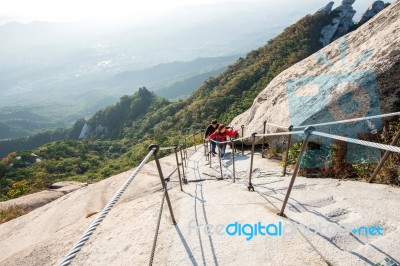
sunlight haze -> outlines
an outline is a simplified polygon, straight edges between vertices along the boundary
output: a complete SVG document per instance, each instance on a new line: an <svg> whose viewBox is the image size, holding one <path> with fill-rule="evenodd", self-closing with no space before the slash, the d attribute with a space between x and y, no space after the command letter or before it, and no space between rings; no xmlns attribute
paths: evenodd
<svg viewBox="0 0 400 266"><path fill-rule="evenodd" d="M202 4L207 4L219 2L227 2L227 0L193 0L189 1L181 0L172 0L168 1L158 0L141 1L119 0L112 1L102 0L88 0L82 1L78 0L64 1L40 0L36 1L14 0L3 4L0 12L0 16L12 17L21 20L32 21L37 20L59 22L94 21L121 21L125 20L132 21L138 21L144 19L153 19L166 14L178 7L190 6Z"/></svg>
<svg viewBox="0 0 400 266"><path fill-rule="evenodd" d="M309 1L290 1L280 2L268 0L250 0L246 1L216 0L172 0L168 1L158 0L139 1L119 0L112 1L102 0L87 0L83 1L77 0L63 1L41 0L34 1L20 0L7 0L2 3L0 14L0 25L12 21L27 23L34 21L67 22L89 21L106 22L123 22L127 21L139 23L153 22L180 9L190 6L203 5L209 5L227 2L235 4L240 3L249 4L257 2L266 6L270 6L270 10L280 9L297 10L303 7L312 7L312 9L322 7L330 1L311 0ZM358 12L356 18L374 1L364 0L356 0L354 7ZM335 0L335 7L342 1Z"/></svg>

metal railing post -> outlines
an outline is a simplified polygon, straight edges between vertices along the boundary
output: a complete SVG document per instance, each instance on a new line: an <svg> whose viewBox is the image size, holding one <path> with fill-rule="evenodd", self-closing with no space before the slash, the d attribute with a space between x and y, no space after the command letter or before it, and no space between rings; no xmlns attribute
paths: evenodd
<svg viewBox="0 0 400 266"><path fill-rule="evenodd" d="M204 156L207 156L206 146L205 139L203 139L203 146L204 152Z"/></svg>
<svg viewBox="0 0 400 266"><path fill-rule="evenodd" d="M265 140L265 136L263 136L262 151L262 156L264 154L264 150ZM266 132L266 121L264 121L263 124L263 134L267 133Z"/></svg>
<svg viewBox="0 0 400 266"><path fill-rule="evenodd" d="M242 156L244 156L244 144L243 140L244 136L244 125L241 125L242 139L241 141L242 145Z"/></svg>
<svg viewBox="0 0 400 266"><path fill-rule="evenodd" d="M233 173L233 181L235 184L235 160L234 156L235 152L235 148L233 140L231 138L232 152L232 157Z"/></svg>
<svg viewBox="0 0 400 266"><path fill-rule="evenodd" d="M370 183L372 183L383 166L390 154L390 151L386 151L384 155L377 166L372 175L368 181ZM396 136L395 136L390 145L392 146L396 146L398 141L399 141L400 137L400 132L399 130Z"/></svg>
<svg viewBox="0 0 400 266"><path fill-rule="evenodd" d="M188 159L187 152L187 143L186 138L185 136L184 143L185 147L183 151L183 155L185 163L185 167L187 167L187 157Z"/></svg>
<svg viewBox="0 0 400 266"><path fill-rule="evenodd" d="M203 141L203 146L204 156L206 156L206 152L204 142L204 138Z"/></svg>
<svg viewBox="0 0 400 266"><path fill-rule="evenodd" d="M304 129L304 133L306 134L306 137L302 145L300 153L295 168L293 172L292 178L289 185L283 204L280 213L277 214L284 217L284 211L287 203L296 178L305 152L311 135L312 131L316 131L314 127L308 127Z"/></svg>
<svg viewBox="0 0 400 266"><path fill-rule="evenodd" d="M248 190L250 191L254 191L254 188L251 182L252 175L253 169L254 152L255 148L255 143L256 133L253 133L252 136L252 144L251 155L250 168L249 177Z"/></svg>
<svg viewBox="0 0 400 266"><path fill-rule="evenodd" d="M182 171L183 181L186 185L187 184L187 180L185 175L185 171L183 161L182 149L181 147L180 152L182 163ZM186 163L186 160L185 161Z"/></svg>
<svg viewBox="0 0 400 266"><path fill-rule="evenodd" d="M196 133L193 133L193 140L195 148L195 151L197 151L197 149L195 137Z"/></svg>
<svg viewBox="0 0 400 266"><path fill-rule="evenodd" d="M221 179L223 179L222 166L221 151L220 143L217 143L219 154L218 152L219 161L220 169Z"/></svg>
<svg viewBox="0 0 400 266"><path fill-rule="evenodd" d="M205 151L206 162L207 161L209 160L209 155L208 144L206 140L204 139L203 143Z"/></svg>
<svg viewBox="0 0 400 266"><path fill-rule="evenodd" d="M177 167L178 174L180 186L181 191L183 191L181 177L180 168L181 163L183 167L183 161L182 159L180 164L178 158L178 153L177 151L178 145L175 145L175 146L174 150L176 159Z"/></svg>
<svg viewBox="0 0 400 266"><path fill-rule="evenodd" d="M212 166L212 154L213 156L212 151L212 142L211 144L212 140L210 140L209 143L209 147L210 151L209 156L209 161L210 169Z"/></svg>
<svg viewBox="0 0 400 266"><path fill-rule="evenodd" d="M154 156L157 168L162 186L165 192L165 195L170 213L172 222L175 226L176 222L173 212L171 203L169 197L162 171L158 156L158 153L160 148L158 145L154 144L153 144L149 146L149 150L153 150L151 149L155 148Z"/></svg>
<svg viewBox="0 0 400 266"><path fill-rule="evenodd" d="M132 182L143 167L148 161L155 151L155 148L151 149L143 159L139 165L127 179L125 182L118 190L111 199L101 211L98 215L91 223L83 233L79 239L72 247L69 251L58 264L58 266L66 266L70 265L73 260L81 250L82 248L87 242L101 223L106 217L107 215L112 209ZM164 189L163 199L164 203L165 190Z"/></svg>
<svg viewBox="0 0 400 266"><path fill-rule="evenodd" d="M287 175L286 174L288 158L288 155L290 147L291 139L291 135L288 135L287 139L287 143L285 155L285 159L283 172L283 176ZM293 129L293 125L292 125L290 126L289 126L288 130L290 133Z"/></svg>

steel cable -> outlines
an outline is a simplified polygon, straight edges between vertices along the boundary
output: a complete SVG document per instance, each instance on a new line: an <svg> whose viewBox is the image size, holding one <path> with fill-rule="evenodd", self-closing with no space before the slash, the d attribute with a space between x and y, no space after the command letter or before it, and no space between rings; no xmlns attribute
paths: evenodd
<svg viewBox="0 0 400 266"><path fill-rule="evenodd" d="M329 138L343 141L348 142L355 144L366 146L394 152L399 153L400 153L400 147L393 146L384 144L378 143L362 140L352 138L325 133L316 131L312 131L311 134L314 135Z"/></svg>
<svg viewBox="0 0 400 266"><path fill-rule="evenodd" d="M89 226L77 242L72 248L65 256L58 266L64 266L69 265L76 256L80 251L81 249L86 243L90 237L104 219L109 212L120 198L130 184L139 172L151 157L156 150L152 148L140 164L130 176L120 189L119 189L113 197L100 213L97 217Z"/></svg>
<svg viewBox="0 0 400 266"><path fill-rule="evenodd" d="M337 124L348 123L366 120L373 119L388 117L395 116L400 116L400 112L395 112L393 113L384 114L378 115L365 117L359 118L350 119L337 121L331 122L322 123L309 125L299 126L294 126L295 129L299 129L308 127L309 126L317 127L318 126L334 125Z"/></svg>
<svg viewBox="0 0 400 266"><path fill-rule="evenodd" d="M168 182L167 184L166 182L166 186L164 190L163 197L161 202L161 206L159 212L157 224L155 234L154 236L152 249L150 257L149 266L152 266L154 258L156 246L159 232L160 224L162 216L163 207L166 195L167 187Z"/></svg>

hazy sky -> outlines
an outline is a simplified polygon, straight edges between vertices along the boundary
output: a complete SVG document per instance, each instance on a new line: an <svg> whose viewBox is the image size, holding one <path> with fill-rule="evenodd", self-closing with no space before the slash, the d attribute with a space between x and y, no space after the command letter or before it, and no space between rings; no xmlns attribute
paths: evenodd
<svg viewBox="0 0 400 266"><path fill-rule="evenodd" d="M8 20L14 20L22 22L28 22L37 20L44 21L66 22L79 21L137 21L154 20L172 12L180 7L224 2L258 2L286 8L297 8L293 5L306 5L310 6L312 1L316 8L324 5L330 1L317 0L296 1L290 0L238 0L234 1L230 0L2 0L0 12L0 16L4 22ZM354 5L355 9L363 12L374 0L357 0ZM335 0L336 5L342 1ZM316 10L310 10L311 13Z"/></svg>
<svg viewBox="0 0 400 266"><path fill-rule="evenodd" d="M37 20L62 22L71 21L109 21L132 20L140 20L146 18L159 16L170 12L179 7L191 5L206 4L218 2L227 2L230 0L33 0L4 0L1 6L0 16L11 17L20 20Z"/></svg>

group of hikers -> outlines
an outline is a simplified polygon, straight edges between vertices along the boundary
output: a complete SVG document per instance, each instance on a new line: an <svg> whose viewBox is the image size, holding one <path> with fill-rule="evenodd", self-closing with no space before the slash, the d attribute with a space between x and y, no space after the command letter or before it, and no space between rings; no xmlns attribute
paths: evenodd
<svg viewBox="0 0 400 266"><path fill-rule="evenodd" d="M212 156L216 156L216 147L217 143L215 142L224 142L227 140L227 136L234 137L238 136L238 130L234 130L227 126L223 124L219 124L217 120L213 120L211 124L206 128L205 136L204 136L206 141L210 141L211 143L211 150L210 152ZM226 146L227 146L226 143L219 143L219 157L224 158Z"/></svg>

